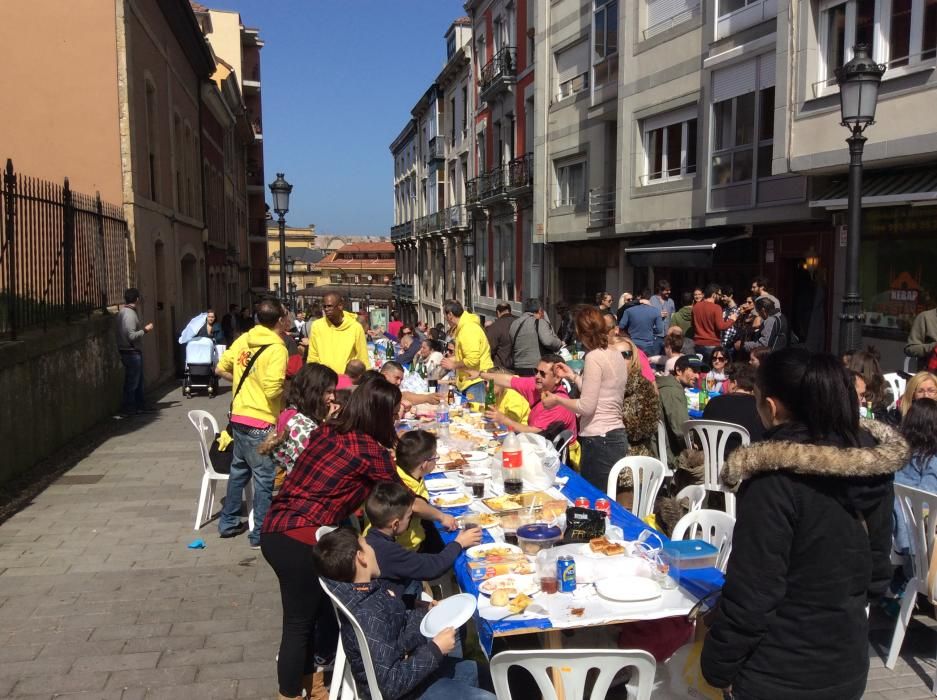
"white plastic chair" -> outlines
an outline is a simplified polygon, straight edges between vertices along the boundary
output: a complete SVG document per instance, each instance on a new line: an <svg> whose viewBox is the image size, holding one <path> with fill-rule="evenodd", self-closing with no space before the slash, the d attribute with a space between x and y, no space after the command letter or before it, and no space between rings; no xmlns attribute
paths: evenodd
<svg viewBox="0 0 937 700"><path fill-rule="evenodd" d="M560 680L563 696L568 700L584 700L587 675L593 668L599 671L590 696L592 700L601 700L607 696L612 680L621 669L630 667L635 669L636 673L628 685L628 700L650 700L656 671L656 665L653 655L642 650L594 649L560 649L556 650L521 650L501 652L491 659L490 668L495 692L499 700L513 700L508 683L508 670L514 666L521 666L531 673L539 688L544 700L555 700L559 697L550 675L551 669Z"/></svg>
<svg viewBox="0 0 937 700"><path fill-rule="evenodd" d="M673 478L674 474L673 470L669 467L667 454L668 440L667 429L665 424L661 419L658 422L657 436L659 460L664 467L664 471L665 477Z"/></svg>
<svg viewBox="0 0 937 700"><path fill-rule="evenodd" d="M697 511L701 509L706 496L706 491L704 487L700 485L690 485L683 488L676 496L676 500L679 502L684 499L689 500L689 512Z"/></svg>
<svg viewBox="0 0 937 700"><path fill-rule="evenodd" d="M562 464L568 464L568 449L573 439L573 433L569 430L563 430L554 438L552 442L557 451Z"/></svg>
<svg viewBox="0 0 937 700"><path fill-rule="evenodd" d="M618 460L613 466L609 474L607 484L607 497L613 501L617 498L619 474L626 469L631 473L633 484L633 498L631 511L638 519L643 519L653 511L655 501L664 477L664 468L660 461L653 457L641 456L629 456Z"/></svg>
<svg viewBox="0 0 937 700"><path fill-rule="evenodd" d="M678 521L673 530L670 540L701 539L717 547L718 551L716 563L716 568L725 573L727 565L731 552L735 518L722 511L703 509L690 512Z"/></svg>
<svg viewBox="0 0 937 700"><path fill-rule="evenodd" d="M340 629L346 621L351 624L359 649L364 667L370 694L372 700L382 700L371 656L366 637L359 623L354 617L332 592L325 580L320 577L319 582L323 590L332 602ZM330 689L330 700L338 698L342 700L351 700L360 697L350 666L344 653L340 638L335 662L332 685Z"/></svg>
<svg viewBox="0 0 937 700"><path fill-rule="evenodd" d="M187 413L189 419L199 436L199 448L203 469L203 473L194 530L198 530L211 520L215 502L216 492L219 482L227 482L229 475L220 473L213 468L209 455L209 450L219 431L218 423L212 414L203 410L192 410ZM244 496L249 506L253 503L252 490L252 485L249 481L244 490ZM253 509L249 508L248 525L249 529L253 530Z"/></svg>
<svg viewBox="0 0 937 700"><path fill-rule="evenodd" d="M901 606L885 666L890 669L894 668L919 593L927 595L932 599L937 597L937 581L933 590L928 590L927 585L928 570L935 543L935 526L937 526L937 495L929 492L896 483L894 488L909 535L913 577L908 581L902 599ZM932 690L937 695L937 668L932 674Z"/></svg>
<svg viewBox="0 0 937 700"><path fill-rule="evenodd" d="M883 376L886 383L891 390L892 394L892 400L888 408L890 409L895 407L904 394L906 388L907 380L897 373L888 373Z"/></svg>
<svg viewBox="0 0 937 700"><path fill-rule="evenodd" d="M704 470L703 485L707 491L718 491L725 494L726 513L735 517L735 494L722 483L720 473L725 460L726 445L730 437L738 436L743 446L751 444L748 430L740 425L726 422L709 420L687 420L684 426L684 438L689 449L695 449L694 436L698 439L704 459Z"/></svg>
<svg viewBox="0 0 937 700"><path fill-rule="evenodd" d="M916 359L910 356L905 356L903 364L903 370L905 374L914 374L916 365L914 363Z"/></svg>

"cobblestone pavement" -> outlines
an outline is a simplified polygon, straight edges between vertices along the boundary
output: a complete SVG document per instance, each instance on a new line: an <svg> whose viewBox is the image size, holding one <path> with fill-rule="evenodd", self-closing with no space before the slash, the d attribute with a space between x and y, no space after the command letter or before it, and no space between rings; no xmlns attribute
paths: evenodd
<svg viewBox="0 0 937 700"><path fill-rule="evenodd" d="M213 522L197 533L192 531L201 471L194 434L185 412L201 407L223 417L230 394L211 400L201 397L185 401L177 389L162 398L158 415L118 422L78 464L0 527L0 698L173 698L275 698L275 657L280 627L280 608L275 578L258 551L249 549L245 536L221 541ZM881 700L929 698L937 641L933 619L918 617L910 629L896 671L885 670L882 662L894 623L876 615L870 651L872 666L866 699ZM204 550L188 550L186 545L197 537L207 542Z"/></svg>

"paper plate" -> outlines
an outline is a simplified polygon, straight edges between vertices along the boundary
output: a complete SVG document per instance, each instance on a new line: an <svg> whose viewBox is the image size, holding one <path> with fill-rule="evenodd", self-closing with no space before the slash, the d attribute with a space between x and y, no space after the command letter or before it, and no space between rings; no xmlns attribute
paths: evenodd
<svg viewBox="0 0 937 700"><path fill-rule="evenodd" d="M622 602L634 602L651 600L660 596L662 592L659 584L648 578L633 576L626 576L597 581L594 586L599 595L610 600Z"/></svg>
<svg viewBox="0 0 937 700"><path fill-rule="evenodd" d="M432 497L430 501L432 505L441 508L455 508L467 506L472 502L472 497L466 494L458 493L445 493Z"/></svg>
<svg viewBox="0 0 937 700"><path fill-rule="evenodd" d="M425 615L420 626L420 631L426 638L433 638L446 627L452 627L457 629L471 618L476 609L476 598L470 594L463 593L442 600Z"/></svg>
<svg viewBox="0 0 937 700"><path fill-rule="evenodd" d="M426 479L424 483L428 491L434 492L443 491L447 491L457 489L461 487L461 483L449 478Z"/></svg>
<svg viewBox="0 0 937 700"><path fill-rule="evenodd" d="M478 587L479 591L484 595L489 596L496 590L500 588L509 588L514 589L516 593L523 593L529 596L539 592L540 588L538 578L534 575L527 575L505 574L490 578L482 582Z"/></svg>
<svg viewBox="0 0 937 700"><path fill-rule="evenodd" d="M506 556L523 553L520 547L515 545L502 542L489 542L491 543L480 544L469 548L465 553L469 559L477 560L486 558L494 550L493 554L499 556Z"/></svg>

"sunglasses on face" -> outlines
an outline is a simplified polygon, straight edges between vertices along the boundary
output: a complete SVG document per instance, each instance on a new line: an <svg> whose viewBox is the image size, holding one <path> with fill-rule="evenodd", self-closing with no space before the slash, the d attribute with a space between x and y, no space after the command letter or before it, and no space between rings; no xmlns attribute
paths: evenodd
<svg viewBox="0 0 937 700"><path fill-rule="evenodd" d="M539 370L540 369L536 370L536 375L545 378L550 374L553 372L551 371L547 371Z"/></svg>
<svg viewBox="0 0 937 700"><path fill-rule="evenodd" d="M727 358L722 356L713 356L712 359L715 363L717 361L724 362L728 359Z"/></svg>

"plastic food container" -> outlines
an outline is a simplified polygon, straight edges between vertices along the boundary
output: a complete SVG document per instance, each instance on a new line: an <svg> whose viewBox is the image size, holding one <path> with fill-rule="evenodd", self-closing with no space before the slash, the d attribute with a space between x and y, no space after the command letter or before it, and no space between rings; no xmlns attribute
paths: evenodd
<svg viewBox="0 0 937 700"><path fill-rule="evenodd" d="M526 555L537 555L541 550L550 548L562 539L563 534L559 527L548 525L544 523L533 523L518 527L516 533L518 544Z"/></svg>

